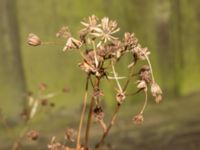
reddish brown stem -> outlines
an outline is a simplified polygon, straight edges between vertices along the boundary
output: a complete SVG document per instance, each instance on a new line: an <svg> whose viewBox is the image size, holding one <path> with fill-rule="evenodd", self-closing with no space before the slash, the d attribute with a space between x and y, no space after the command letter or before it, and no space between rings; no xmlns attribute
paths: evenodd
<svg viewBox="0 0 200 150"><path fill-rule="evenodd" d="M90 128L92 115L93 109L95 103L95 99L94 96L92 96L90 104L90 106L89 110L87 123L85 133L85 147L87 147L89 138ZM95 85L92 86L94 86L93 89L93 93L95 93L97 89L99 89L100 78L96 78Z"/></svg>
<svg viewBox="0 0 200 150"><path fill-rule="evenodd" d="M90 75L88 75L87 78L85 90L85 93L83 101L82 112L81 114L79 126L77 138L77 143L76 148L77 150L81 147L80 142L81 131L83 122L83 119L85 115L86 106L87 102L88 88L88 83Z"/></svg>
<svg viewBox="0 0 200 150"><path fill-rule="evenodd" d="M96 146L96 148L98 148L103 144L105 139L107 136L110 130L115 122L117 115L117 114L119 110L121 105L119 104L117 104L117 106L111 120L107 128L103 134L100 140Z"/></svg>

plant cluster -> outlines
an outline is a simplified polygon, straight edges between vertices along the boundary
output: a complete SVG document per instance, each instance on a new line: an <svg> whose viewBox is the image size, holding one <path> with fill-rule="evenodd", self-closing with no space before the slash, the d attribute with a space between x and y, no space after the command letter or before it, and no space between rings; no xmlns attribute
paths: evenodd
<svg viewBox="0 0 200 150"><path fill-rule="evenodd" d="M142 123L144 111L147 104L148 96L147 92L149 91L155 99L156 103L159 103L162 99L162 91L158 84L155 81L151 64L149 57L151 52L146 47L142 47L134 33L125 32L122 39L114 35L120 30L116 21L111 20L106 17L99 19L94 15L93 15L80 22L84 26L78 33L79 38L75 38L70 32L68 27L62 27L56 35L59 38L63 38L66 42L63 48L63 52L69 52L70 50L77 51L80 55L82 59L78 65L82 71L86 73L85 93L83 99L83 103L79 126L77 133L76 144L76 148L71 148L64 145L60 144L53 138L49 148L51 150L58 150L62 149L69 150L83 150L90 149L89 140L91 121L95 119L103 129L103 133L99 141L96 145L96 148L101 147L115 122L118 112L125 101L128 95L127 89L130 83L135 82L138 90L135 93L143 92L145 96L144 104L140 112L133 117L133 121L136 125ZM116 92L115 100L116 106L110 121L108 123L104 121L105 112L102 103L102 99L104 92L100 85L103 79L109 82L114 80L116 84L114 88ZM132 59L127 67L129 74L124 77L119 76L119 74L116 69L116 65L125 55L130 55ZM88 101L88 88L92 89L91 97L89 103L88 115L86 125L84 141L79 140L82 134L83 121L86 114L86 108ZM49 43L43 41L35 34L31 33L28 37L28 44L32 46L37 46ZM135 67L140 61L145 61L148 63L136 71ZM137 76L138 80L133 81L133 76ZM121 80L125 80L123 86ZM70 139L70 134L68 136Z"/></svg>

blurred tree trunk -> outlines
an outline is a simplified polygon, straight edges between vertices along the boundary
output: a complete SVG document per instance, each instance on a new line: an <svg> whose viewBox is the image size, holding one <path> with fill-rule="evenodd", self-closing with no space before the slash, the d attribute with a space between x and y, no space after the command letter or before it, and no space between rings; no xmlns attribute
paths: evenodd
<svg viewBox="0 0 200 150"><path fill-rule="evenodd" d="M0 95L1 105L6 107L6 113L13 113L14 110L16 111L17 109L12 109L12 107L7 107L5 106L8 105L13 105L17 108L19 108L20 104L21 102L22 104L23 94L26 89L26 82L22 64L21 56L20 51L20 41L18 24L17 17L17 10L16 1L14 0L1 0L0 3L0 34L1 32L0 39L0 82L1 88L0 86L1 93Z"/></svg>
<svg viewBox="0 0 200 150"><path fill-rule="evenodd" d="M183 68L184 70L183 61L183 56L184 52L182 50L182 19L181 8L181 4L180 0L171 0L171 37L171 49L173 49L173 53L172 57L173 61L173 69L172 69L174 72L174 91L176 95L180 95L181 93L182 83L184 82L182 76L183 78Z"/></svg>

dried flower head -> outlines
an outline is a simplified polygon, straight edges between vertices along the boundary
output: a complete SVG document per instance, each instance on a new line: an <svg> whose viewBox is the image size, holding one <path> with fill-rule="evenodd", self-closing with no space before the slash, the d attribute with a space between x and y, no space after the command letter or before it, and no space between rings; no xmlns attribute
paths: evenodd
<svg viewBox="0 0 200 150"><path fill-rule="evenodd" d="M72 37L69 37L67 40L67 41L63 49L64 52L69 49L79 49L81 46L82 44L83 43L78 40Z"/></svg>
<svg viewBox="0 0 200 150"><path fill-rule="evenodd" d="M77 132L73 129L71 128L67 128L65 132L65 139L71 141L71 142L75 142L75 139L77 135Z"/></svg>
<svg viewBox="0 0 200 150"><path fill-rule="evenodd" d="M35 130L32 130L27 133L27 137L31 140L36 141L39 137L39 132Z"/></svg>
<svg viewBox="0 0 200 150"><path fill-rule="evenodd" d="M137 88L139 89L143 89L141 90L147 91L147 85L145 81L143 80L138 80L137 83Z"/></svg>
<svg viewBox="0 0 200 150"><path fill-rule="evenodd" d="M84 23L84 21L80 21L82 22L80 23L86 27L80 31L83 31L92 32L92 31L96 29L94 28L96 28L100 25L97 24L98 18L94 15L88 17L88 22L87 19Z"/></svg>
<svg viewBox="0 0 200 150"><path fill-rule="evenodd" d="M151 76L151 72L149 66L148 65L144 65L144 67L143 65L139 72L139 76L140 80L144 80L145 82L149 84L150 83L152 82Z"/></svg>
<svg viewBox="0 0 200 150"><path fill-rule="evenodd" d="M68 27L64 26L56 33L56 37L63 37L61 38L68 39L70 36L71 38L71 33L69 31Z"/></svg>
<svg viewBox="0 0 200 150"><path fill-rule="evenodd" d="M101 20L101 28L95 28L95 32L94 32L90 34L96 37L100 37L103 42L106 43L107 41L111 41L112 42L118 39L119 38L117 38L111 35L119 31L120 30L117 26L117 22L115 21L109 20L109 18L105 17Z"/></svg>
<svg viewBox="0 0 200 150"><path fill-rule="evenodd" d="M151 89L152 96L156 97L155 98L156 103L159 103L162 99L162 91L160 87L157 83L154 82L153 84L152 82Z"/></svg>
<svg viewBox="0 0 200 150"><path fill-rule="evenodd" d="M142 48L140 44L138 44L133 50L134 57L137 59L145 60L148 55L150 55L150 51L148 51L148 48Z"/></svg>
<svg viewBox="0 0 200 150"><path fill-rule="evenodd" d="M144 118L143 117L143 113L142 115L141 113L133 117L133 120L134 124L141 124L143 122Z"/></svg>
<svg viewBox="0 0 200 150"><path fill-rule="evenodd" d="M36 46L41 45L41 41L39 37L36 35L32 33L31 32L28 36L28 41L27 39L28 44L32 46Z"/></svg>
<svg viewBox="0 0 200 150"><path fill-rule="evenodd" d="M118 104L122 104L126 98L125 92L121 91L118 91L116 95L116 99L118 103Z"/></svg>
<svg viewBox="0 0 200 150"><path fill-rule="evenodd" d="M51 140L51 142L52 143L48 144L48 149L51 150L66 150L66 147L60 143L56 141L56 139L54 135ZM71 149L70 148L70 150L71 150Z"/></svg>
<svg viewBox="0 0 200 150"><path fill-rule="evenodd" d="M103 120L104 116L104 113L102 107L98 106L96 106L93 111L94 117L96 121L100 121Z"/></svg>
<svg viewBox="0 0 200 150"><path fill-rule="evenodd" d="M136 38L134 33L130 34L132 33L126 32L125 31L124 38L124 44L126 48L127 49L131 49L135 47L138 43L138 39Z"/></svg>

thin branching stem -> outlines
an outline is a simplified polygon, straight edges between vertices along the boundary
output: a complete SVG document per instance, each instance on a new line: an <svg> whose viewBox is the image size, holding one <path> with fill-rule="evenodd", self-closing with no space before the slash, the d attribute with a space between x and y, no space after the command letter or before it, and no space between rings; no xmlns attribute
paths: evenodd
<svg viewBox="0 0 200 150"><path fill-rule="evenodd" d="M104 132L99 142L98 143L97 145L96 143L96 148L98 148L103 144L105 139L107 136L110 130L114 124L117 116L118 111L120 110L120 106L122 105L118 104L117 104L116 108L110 122L107 128Z"/></svg>
<svg viewBox="0 0 200 150"><path fill-rule="evenodd" d="M145 99L144 104L140 112L140 114L144 114L143 113L147 105L148 98L147 95L147 91L143 91L145 92Z"/></svg>
<svg viewBox="0 0 200 150"><path fill-rule="evenodd" d="M90 75L87 75L86 85L85 88L85 92L83 102L82 111L80 119L79 127L77 137L77 142L76 149L78 150L80 147L80 140L81 132L83 121L85 114L87 101L88 91L88 84Z"/></svg>

